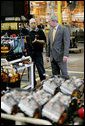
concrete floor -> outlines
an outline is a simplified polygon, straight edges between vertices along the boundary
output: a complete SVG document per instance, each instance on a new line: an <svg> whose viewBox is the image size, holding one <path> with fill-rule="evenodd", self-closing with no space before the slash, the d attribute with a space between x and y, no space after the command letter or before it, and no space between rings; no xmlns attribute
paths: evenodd
<svg viewBox="0 0 85 126"><path fill-rule="evenodd" d="M68 60L67 65L69 76L77 76L79 78L84 78L84 43L77 43L78 48L81 48L81 53L79 52L70 52ZM51 75L52 74L51 71L51 67L50 63L47 63L46 60L46 54L44 51L43 55L44 59L44 66L46 70L46 74Z"/></svg>

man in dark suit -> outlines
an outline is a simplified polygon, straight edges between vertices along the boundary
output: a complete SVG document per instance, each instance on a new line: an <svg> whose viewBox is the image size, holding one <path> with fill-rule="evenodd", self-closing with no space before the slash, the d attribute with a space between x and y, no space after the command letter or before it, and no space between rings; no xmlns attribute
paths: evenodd
<svg viewBox="0 0 85 126"><path fill-rule="evenodd" d="M53 28L51 30L50 28L48 39L47 50L47 54L46 54L47 56L46 58L47 60L48 63L50 59L51 62L52 70L53 75L60 75L60 70L62 74L62 76L64 76L67 80L69 77L67 70L67 60L69 55L70 39L70 34L68 30L65 26L60 26L62 25L58 24L58 19L56 15L54 14L55 15L51 15L49 19L49 23L48 21L49 25Z"/></svg>

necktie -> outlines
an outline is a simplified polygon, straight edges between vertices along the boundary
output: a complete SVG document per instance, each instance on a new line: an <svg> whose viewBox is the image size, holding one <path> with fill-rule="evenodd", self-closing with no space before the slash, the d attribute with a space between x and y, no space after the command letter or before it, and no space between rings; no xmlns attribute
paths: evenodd
<svg viewBox="0 0 85 126"><path fill-rule="evenodd" d="M54 41L56 30L54 27L53 32L53 41Z"/></svg>

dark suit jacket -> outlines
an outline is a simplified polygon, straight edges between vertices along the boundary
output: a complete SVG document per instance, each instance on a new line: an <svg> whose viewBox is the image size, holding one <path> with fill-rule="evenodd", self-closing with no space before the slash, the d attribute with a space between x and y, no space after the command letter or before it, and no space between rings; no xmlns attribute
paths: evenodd
<svg viewBox="0 0 85 126"><path fill-rule="evenodd" d="M57 61L62 61L63 57L63 56L67 56L68 58L69 54L70 40L70 34L67 27L59 25L55 35L54 42L52 38L54 37L52 37L53 31L53 27L49 32L48 40L47 49L47 56L50 57L50 58L52 62L53 58Z"/></svg>

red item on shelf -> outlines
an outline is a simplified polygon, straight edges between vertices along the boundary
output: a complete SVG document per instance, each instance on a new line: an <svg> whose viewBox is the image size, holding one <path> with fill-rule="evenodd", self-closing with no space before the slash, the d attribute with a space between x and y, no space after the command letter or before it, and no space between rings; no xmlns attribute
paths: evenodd
<svg viewBox="0 0 85 126"><path fill-rule="evenodd" d="M16 37L16 34L12 34L13 37Z"/></svg>

